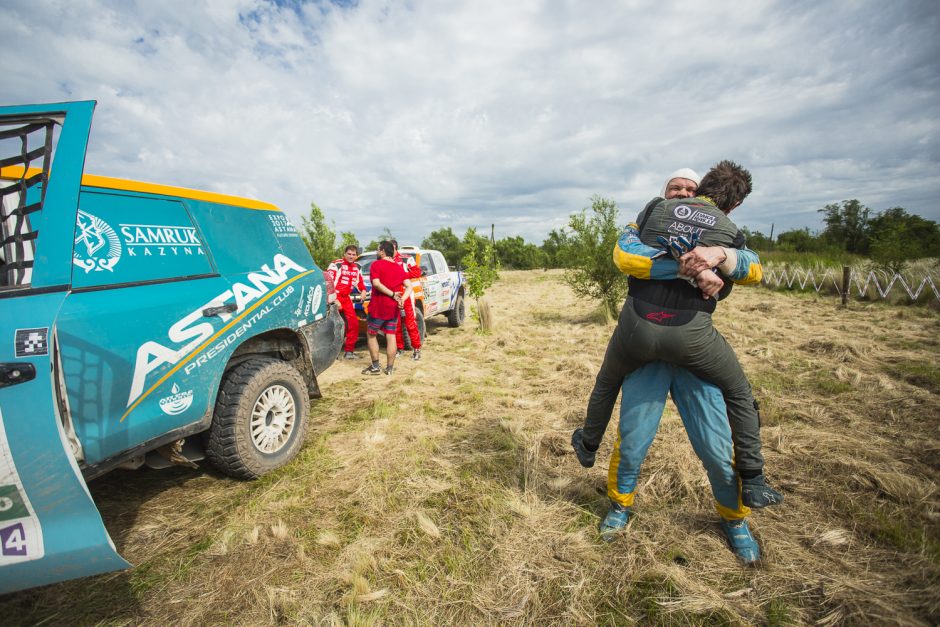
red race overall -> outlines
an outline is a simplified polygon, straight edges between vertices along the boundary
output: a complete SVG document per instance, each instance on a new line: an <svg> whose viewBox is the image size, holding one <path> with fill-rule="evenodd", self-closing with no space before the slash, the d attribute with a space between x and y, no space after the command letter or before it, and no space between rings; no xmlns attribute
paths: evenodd
<svg viewBox="0 0 940 627"><path fill-rule="evenodd" d="M411 341L412 349L421 349L421 340L419 331L416 322L413 304L414 297L412 292L412 298L403 301L404 325L399 325L396 336L397 345L400 349L404 346L403 341L403 333L402 326L406 327ZM400 253L396 251L393 261L401 266L405 272L406 277L414 282L420 277L421 271L415 262L414 257L403 257Z"/></svg>
<svg viewBox="0 0 940 627"><path fill-rule="evenodd" d="M345 352L353 352L359 333L359 325L354 306L350 296L352 288L356 287L361 294L365 294L366 290L360 267L357 262L348 262L342 258L334 261L329 265L327 273L332 280L337 294L337 300L346 320L346 335L344 347Z"/></svg>

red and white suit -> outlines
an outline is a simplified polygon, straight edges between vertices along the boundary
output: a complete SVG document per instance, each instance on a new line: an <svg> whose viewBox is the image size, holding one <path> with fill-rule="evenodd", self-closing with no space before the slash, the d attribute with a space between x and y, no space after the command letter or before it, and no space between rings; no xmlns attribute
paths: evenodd
<svg viewBox="0 0 940 627"><path fill-rule="evenodd" d="M403 301L404 319L404 324L399 326L396 334L397 346L400 348L404 346L403 339L403 333L402 326L406 327L408 332L411 343L413 349L421 349L421 343L420 333L417 326L414 310L414 295L412 291L412 295L410 299ZM396 252L393 261L401 266L405 272L406 278L410 279L413 283L418 280L421 274L420 268L416 263L413 257L403 257L397 250Z"/></svg>
<svg viewBox="0 0 940 627"><path fill-rule="evenodd" d="M360 266L355 262L348 262L342 258L334 261L328 266L327 275L332 279L337 295L337 300L346 320L346 334L344 350L350 352L354 351L359 332L359 325L354 306L350 296L353 286L357 288L361 294L365 294L366 290Z"/></svg>

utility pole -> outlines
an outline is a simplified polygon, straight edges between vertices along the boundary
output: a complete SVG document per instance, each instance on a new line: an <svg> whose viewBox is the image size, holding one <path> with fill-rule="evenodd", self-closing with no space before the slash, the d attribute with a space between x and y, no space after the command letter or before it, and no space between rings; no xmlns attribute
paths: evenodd
<svg viewBox="0 0 940 627"><path fill-rule="evenodd" d="M491 268L495 267L496 256L495 237L495 224L491 222L491 244L493 253L491 257L490 262Z"/></svg>

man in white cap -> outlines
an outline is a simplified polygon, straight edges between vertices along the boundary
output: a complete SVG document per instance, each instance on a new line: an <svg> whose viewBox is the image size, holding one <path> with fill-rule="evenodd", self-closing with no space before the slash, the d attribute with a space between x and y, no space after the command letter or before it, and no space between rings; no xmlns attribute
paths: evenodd
<svg viewBox="0 0 940 627"><path fill-rule="evenodd" d="M665 398L670 386L693 446L707 469L718 511L723 520L722 527L736 555L748 564L759 559L759 548L747 526L748 504L759 507L781 501L782 497L761 480L757 486L748 486L747 477L743 482L744 502L742 503L735 468L726 406L720 389L697 378L685 369L655 361L621 380L624 398L630 398L632 402L622 405L619 433L608 477L608 493L612 506L600 527L603 538L608 539L625 526L630 517L640 467L657 429ZM683 199L695 197L699 181L698 174L686 167L671 174L663 189L663 195L669 199ZM598 394L607 392L606 378L599 373L589 405L585 428L593 421L605 415L609 419L619 386L606 398ZM646 255L648 251L624 240L617 245L631 256L644 257L643 270L646 278L670 278L663 262L657 270L656 256ZM582 466L592 466L597 445L585 446L584 430L578 429L571 440ZM770 492L768 500L748 498L749 487ZM705 247L697 257L709 257L712 251ZM676 278L675 262L672 261L671 278ZM731 278L739 279L732 270Z"/></svg>
<svg viewBox="0 0 940 627"><path fill-rule="evenodd" d="M746 248L743 233L726 217L751 191L751 173L732 161L722 161L712 168L693 194L700 194L693 199L676 194L676 200L655 199L639 214L639 226L633 224L621 235L614 250L614 261L630 278L630 294L612 337L588 404L584 427L573 432L572 445L582 466L591 467L623 379L642 364L664 358L691 369L722 388L728 407L735 447L736 466L741 477L744 504L755 508L780 503L784 497L767 485L763 475L759 415L751 387L731 347L710 323L716 299L721 299L730 291L732 283L751 285L760 282L761 270L758 255ZM728 280L727 284L706 265L701 272L693 272L697 285L676 279L681 265L655 243L684 239L672 234L701 238L715 246L695 248L700 259L709 258L712 247L722 252L719 267ZM672 176L663 189L668 192L690 186Z"/></svg>
<svg viewBox="0 0 940 627"><path fill-rule="evenodd" d="M584 442L582 429L576 430L573 436L572 444L582 466L591 467L594 463L594 457L601 437L611 416L615 403L623 382L623 376L608 376L604 368L610 363L605 359L598 374L590 398L585 425L591 422L601 425L597 442ZM648 204L647 210L662 200L694 198L701 177L691 168L680 168L671 174L663 188L662 197L655 198ZM654 268L658 261L653 260Z"/></svg>
<svg viewBox="0 0 940 627"><path fill-rule="evenodd" d="M662 192L662 197L667 200L677 198L690 198L694 197L701 178L695 171L689 168L680 168L674 172L669 176Z"/></svg>

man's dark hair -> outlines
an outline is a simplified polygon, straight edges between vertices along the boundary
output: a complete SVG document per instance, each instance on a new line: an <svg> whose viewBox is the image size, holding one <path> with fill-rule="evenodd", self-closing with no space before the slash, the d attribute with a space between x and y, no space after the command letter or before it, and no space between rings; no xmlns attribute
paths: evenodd
<svg viewBox="0 0 940 627"><path fill-rule="evenodd" d="M358 256L359 252L358 246L350 244L350 245L345 246L344 253L353 250Z"/></svg>
<svg viewBox="0 0 940 627"><path fill-rule="evenodd" d="M708 171L697 188L696 195L709 197L723 212L728 213L745 199L752 192L752 178L750 172L732 161L723 160Z"/></svg>
<svg viewBox="0 0 940 627"><path fill-rule="evenodd" d="M399 245L396 239L390 239L389 241L397 251L398 247L399 249Z"/></svg>
<svg viewBox="0 0 940 627"><path fill-rule="evenodd" d="M378 244L378 248L384 252L387 257L393 257L395 252L394 246L389 240L384 240Z"/></svg>

